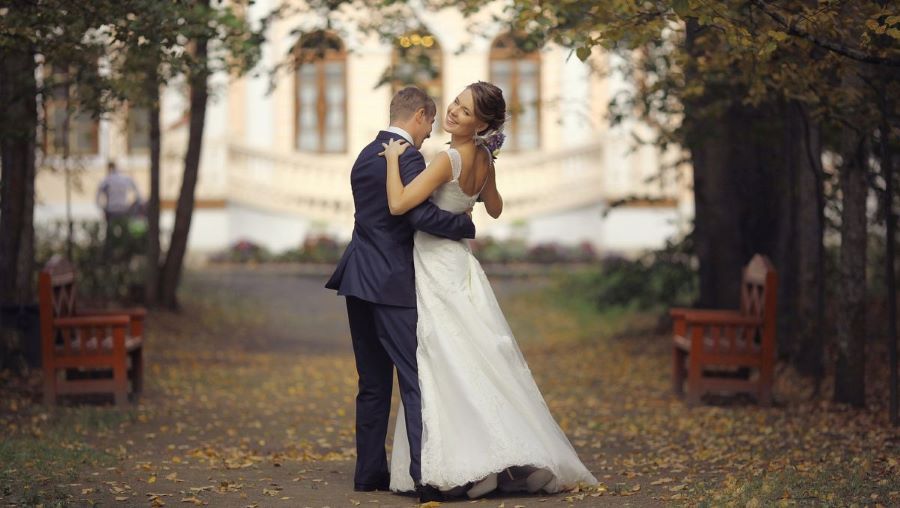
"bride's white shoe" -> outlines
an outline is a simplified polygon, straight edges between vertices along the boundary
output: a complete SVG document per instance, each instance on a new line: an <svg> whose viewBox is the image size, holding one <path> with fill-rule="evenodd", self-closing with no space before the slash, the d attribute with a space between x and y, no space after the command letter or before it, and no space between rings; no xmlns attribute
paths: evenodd
<svg viewBox="0 0 900 508"><path fill-rule="evenodd" d="M529 475L526 480L526 490L530 493L536 493L551 482L554 478L554 476L548 469L538 469Z"/></svg>
<svg viewBox="0 0 900 508"><path fill-rule="evenodd" d="M499 490L506 493L521 492L536 493L548 486L556 479L551 471L547 469L540 469L533 466L518 466L516 467L508 468L500 478L499 486Z"/></svg>
<svg viewBox="0 0 900 508"><path fill-rule="evenodd" d="M467 491L467 496L471 499L480 497L495 490L498 485L497 474L490 474L482 480L477 483Z"/></svg>

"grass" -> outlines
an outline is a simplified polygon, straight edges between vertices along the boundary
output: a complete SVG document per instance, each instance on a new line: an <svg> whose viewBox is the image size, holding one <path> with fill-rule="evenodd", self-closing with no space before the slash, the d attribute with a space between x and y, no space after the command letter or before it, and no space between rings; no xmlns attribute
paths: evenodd
<svg viewBox="0 0 900 508"><path fill-rule="evenodd" d="M595 341L601 338L620 338L655 333L660 317L668 311L666 306L642 308L635 304L623 305L610 305L601 309L588 291L583 290L582 277L595 275L595 270L582 270L574 272L560 272L553 275L544 289L520 294L509 303L515 308L504 308L505 315L515 322L513 328L519 330L516 340L526 344L541 336L546 337L546 327L540 324L551 315L558 315L569 323L554 323L554 331L557 335L562 330L568 339L576 339L580 341ZM553 312L537 313L532 310L542 308Z"/></svg>
<svg viewBox="0 0 900 508"><path fill-rule="evenodd" d="M69 497L66 487L78 478L78 472L87 465L103 467L113 464L115 460L114 453L93 447L89 442L92 436L102 436L114 431L119 425L131 419L131 412L107 407L62 407L49 412L39 405L27 406L20 412L5 414L3 420L5 431L0 443L0 499L22 506L67 506ZM5 410L19 405L15 399L4 401Z"/></svg>
<svg viewBox="0 0 900 508"><path fill-rule="evenodd" d="M709 500L698 505L703 507L724 506L750 507L810 505L821 506L887 506L895 502L900 488L900 478L888 474L878 481L873 481L874 472L866 458L856 457L839 464L830 464L820 467L787 466L781 469L742 477L727 477L724 482L698 485L698 490L707 495Z"/></svg>

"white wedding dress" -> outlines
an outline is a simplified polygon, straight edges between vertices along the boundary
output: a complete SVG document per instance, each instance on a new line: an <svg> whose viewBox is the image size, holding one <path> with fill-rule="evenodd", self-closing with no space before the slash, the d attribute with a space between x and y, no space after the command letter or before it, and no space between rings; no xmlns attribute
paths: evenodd
<svg viewBox="0 0 900 508"><path fill-rule="evenodd" d="M466 241L453 241L418 231L415 236L414 256L418 314L418 344L417 355L423 426L421 461L422 483L448 490L500 474L501 482L512 474L504 471L512 466L531 466L552 473L552 479L540 489L551 494L580 484L594 484L598 482L581 462L565 435L553 418L520 351L480 264L472 254ZM391 463L390 488L395 491L410 491L415 488L409 472L409 449L402 404L396 422ZM460 154L452 147L446 151L451 161L453 180L439 187L430 198L441 209L456 213L465 212L475 204L477 196L467 196L458 184L461 167Z"/></svg>

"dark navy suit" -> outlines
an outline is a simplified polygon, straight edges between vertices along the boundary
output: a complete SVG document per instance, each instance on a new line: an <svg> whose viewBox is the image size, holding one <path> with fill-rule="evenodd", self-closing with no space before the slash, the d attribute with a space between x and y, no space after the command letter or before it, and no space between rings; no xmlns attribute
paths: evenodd
<svg viewBox="0 0 900 508"><path fill-rule="evenodd" d="M385 447L393 381L393 367L397 368L400 393L405 410L411 460L410 473L416 484L420 482L421 407L416 358L416 300L413 256L413 235L416 229L455 240L475 237L475 226L466 214L458 215L447 212L426 201L402 216L391 216L386 193L386 160L378 154L389 139L403 139L398 135L382 130L373 142L361 151L351 171L351 183L355 208L355 224L351 240L327 286L345 296L359 380L359 389L356 401L357 462L354 481L357 488L386 487L389 476ZM411 146L399 157L401 178L406 185L425 169L425 162L420 152Z"/></svg>

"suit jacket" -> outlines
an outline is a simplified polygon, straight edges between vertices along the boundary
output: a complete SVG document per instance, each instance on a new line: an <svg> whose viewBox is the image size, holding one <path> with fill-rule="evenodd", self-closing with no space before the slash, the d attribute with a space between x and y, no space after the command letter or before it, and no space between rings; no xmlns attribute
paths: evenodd
<svg viewBox="0 0 900 508"><path fill-rule="evenodd" d="M381 130L376 138L361 151L351 171L351 184L355 208L355 222L352 238L326 288L337 290L339 295L352 296L374 303L405 307L416 307L414 268L412 253L414 231L418 230L455 240L475 237L475 226L467 214L457 215L440 209L428 200L401 216L390 215L386 191L386 160L378 154L389 139L403 139L399 135ZM425 169L424 158L416 148L410 146L399 158L401 179L406 186Z"/></svg>

